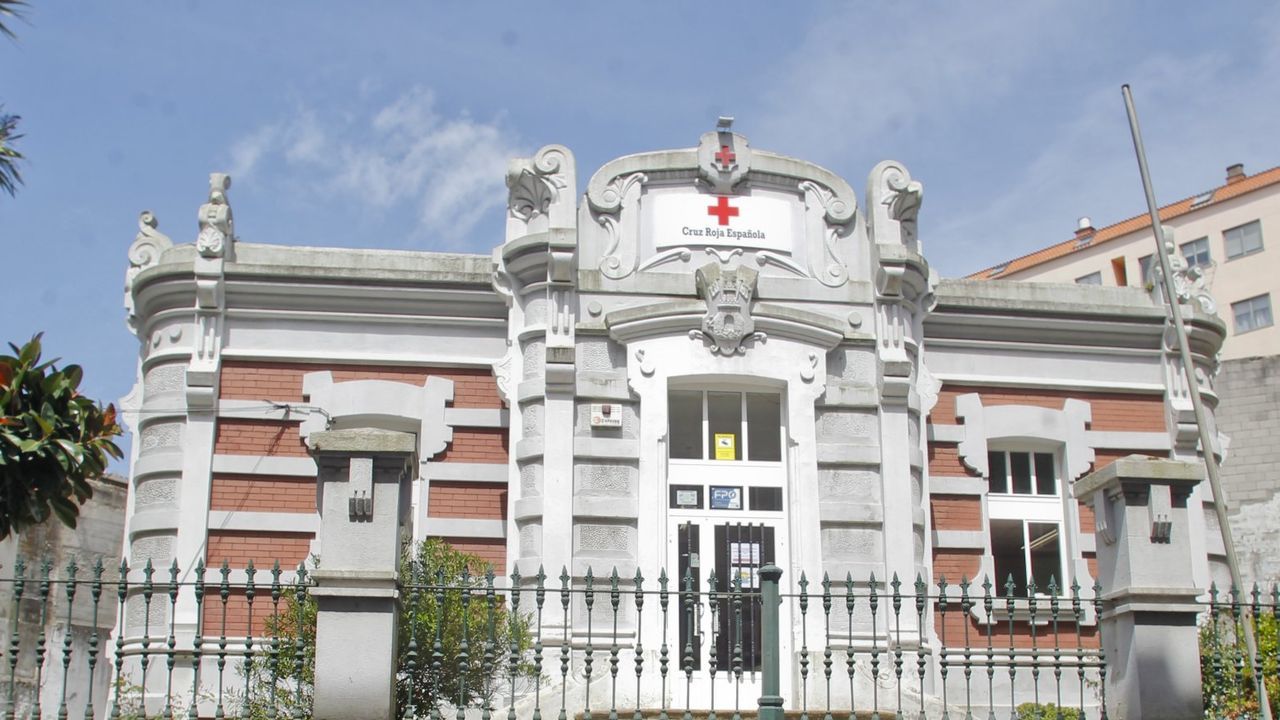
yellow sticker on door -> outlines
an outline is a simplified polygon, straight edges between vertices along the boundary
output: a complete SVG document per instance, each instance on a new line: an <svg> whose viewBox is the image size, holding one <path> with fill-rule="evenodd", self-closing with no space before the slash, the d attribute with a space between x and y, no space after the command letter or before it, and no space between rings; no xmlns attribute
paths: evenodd
<svg viewBox="0 0 1280 720"><path fill-rule="evenodd" d="M732 433L717 433L714 435L715 447L715 460L736 460L736 436Z"/></svg>

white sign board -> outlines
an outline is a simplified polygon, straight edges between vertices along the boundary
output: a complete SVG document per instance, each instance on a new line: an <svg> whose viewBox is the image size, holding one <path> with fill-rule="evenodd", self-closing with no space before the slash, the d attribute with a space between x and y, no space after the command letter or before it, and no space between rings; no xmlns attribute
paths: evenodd
<svg viewBox="0 0 1280 720"><path fill-rule="evenodd" d="M793 246L793 227L792 216L794 204L779 198L680 193L654 193L643 197L643 214L648 221L655 249L694 245L720 246L762 249L790 253Z"/></svg>

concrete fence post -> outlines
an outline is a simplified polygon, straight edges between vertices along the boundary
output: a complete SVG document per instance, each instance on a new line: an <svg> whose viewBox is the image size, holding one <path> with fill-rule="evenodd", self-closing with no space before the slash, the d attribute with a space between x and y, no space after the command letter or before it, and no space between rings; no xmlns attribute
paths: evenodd
<svg viewBox="0 0 1280 720"><path fill-rule="evenodd" d="M1200 464L1130 455L1073 483L1075 498L1091 503L1096 518L1097 564L1104 604L1099 621L1108 672L1105 685L1107 715L1114 719L1159 718L1166 720L1197 720L1203 717L1197 622L1199 590L1193 586L1191 551L1188 535L1187 499L1205 473Z"/></svg>
<svg viewBox="0 0 1280 720"><path fill-rule="evenodd" d="M762 669L761 688L762 694L758 701L758 720L784 720L783 699L780 694L780 642L779 613L781 601L779 587L779 581L783 572L781 568L771 563L760 568L762 612Z"/></svg>
<svg viewBox="0 0 1280 720"><path fill-rule="evenodd" d="M308 440L319 467L320 559L311 593L317 603L315 678L313 717L319 720L389 720L395 716L395 679L399 599L398 569L404 533L408 523L416 441L412 434L369 429L314 432Z"/></svg>

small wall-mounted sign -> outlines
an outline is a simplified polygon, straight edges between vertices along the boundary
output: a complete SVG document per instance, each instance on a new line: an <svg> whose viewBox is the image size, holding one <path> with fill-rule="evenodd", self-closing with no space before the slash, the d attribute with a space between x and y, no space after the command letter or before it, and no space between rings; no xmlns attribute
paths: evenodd
<svg viewBox="0 0 1280 720"><path fill-rule="evenodd" d="M621 406L617 404L592 404L590 407L590 426L594 428L622 428L622 415Z"/></svg>
<svg viewBox="0 0 1280 720"><path fill-rule="evenodd" d="M732 433L717 433L714 435L715 451L715 460L736 460L736 436Z"/></svg>
<svg viewBox="0 0 1280 720"><path fill-rule="evenodd" d="M742 510L742 487L738 486L710 486L710 508L716 510Z"/></svg>

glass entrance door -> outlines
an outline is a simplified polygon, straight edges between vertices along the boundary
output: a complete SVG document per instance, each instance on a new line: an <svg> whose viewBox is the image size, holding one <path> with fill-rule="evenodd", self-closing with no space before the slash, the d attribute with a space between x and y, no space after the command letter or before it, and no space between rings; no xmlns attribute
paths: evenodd
<svg viewBox="0 0 1280 720"><path fill-rule="evenodd" d="M760 567L777 561L777 528L769 522L727 522L704 519L679 521L676 530L675 547L677 575L672 590L678 615L677 666L688 685L689 700L697 707L730 706L735 696L755 698L763 659Z"/></svg>

